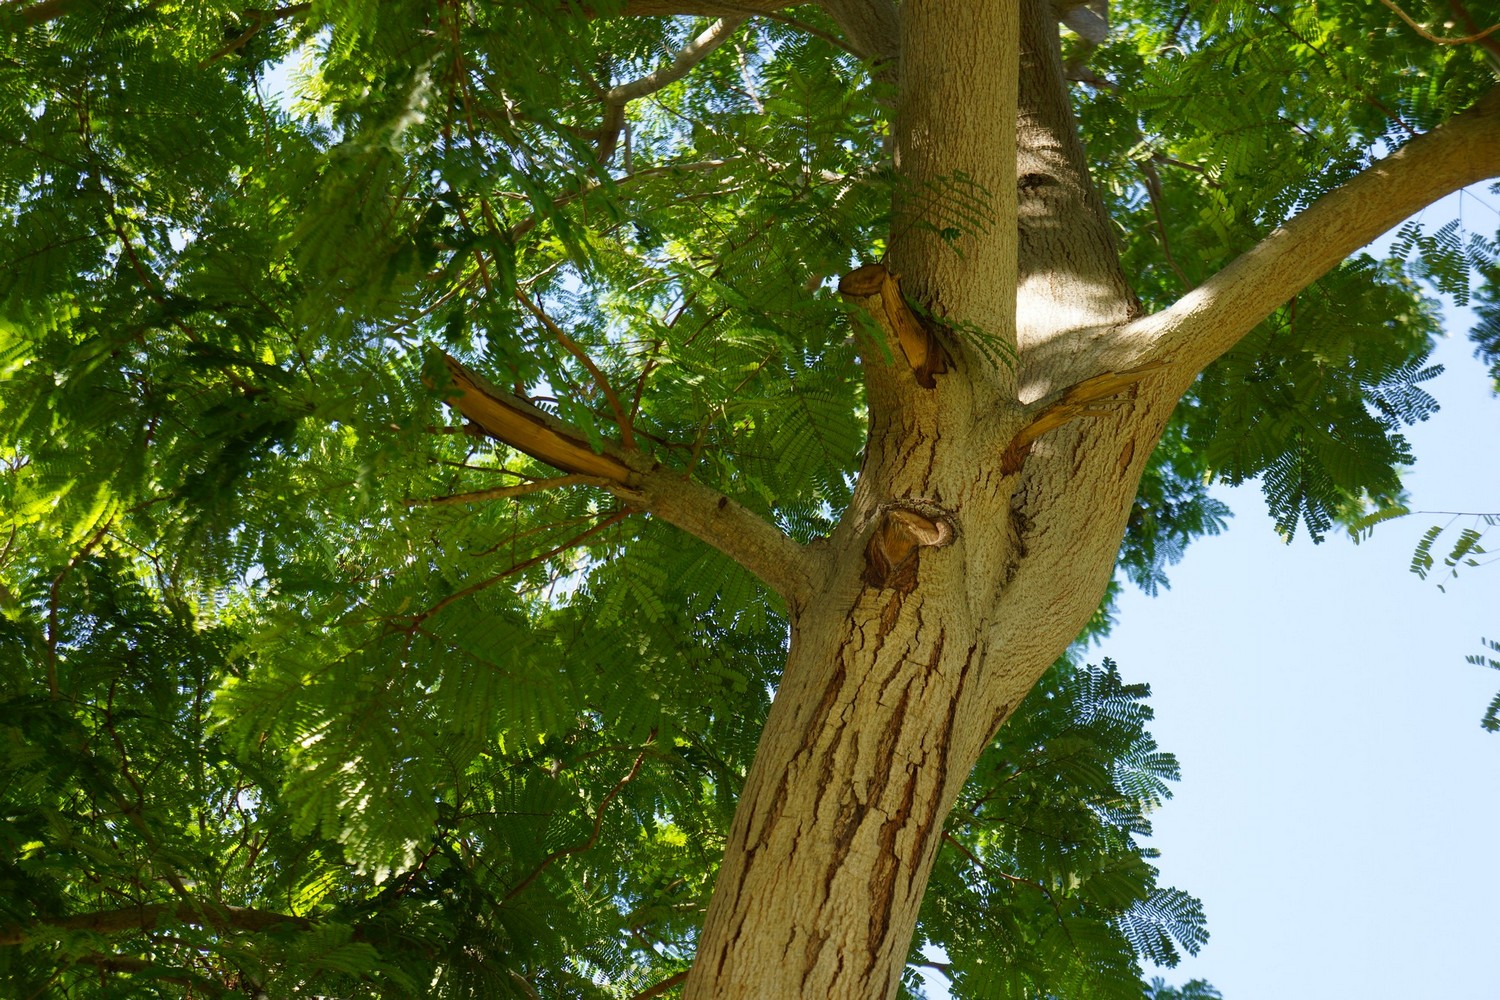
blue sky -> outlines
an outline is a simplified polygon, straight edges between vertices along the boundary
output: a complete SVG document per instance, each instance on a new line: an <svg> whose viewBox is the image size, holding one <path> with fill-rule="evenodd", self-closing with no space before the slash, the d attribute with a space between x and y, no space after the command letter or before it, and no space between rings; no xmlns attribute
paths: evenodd
<svg viewBox="0 0 1500 1000"><path fill-rule="evenodd" d="M1385 524L1359 546L1338 535L1315 547L1304 536L1285 546L1275 534L1256 485L1218 491L1237 513L1226 535L1195 542L1161 597L1126 593L1115 632L1092 654L1116 658L1126 678L1152 684L1156 737L1182 761L1184 779L1154 821L1163 879L1203 898L1213 937L1200 955L1163 974L1172 984L1205 977L1230 1000L1319 997L1371 1000L1492 1000L1500 996L1500 856L1500 735L1483 733L1477 721L1500 686L1500 673L1464 663L1486 636L1500 640L1500 564L1462 572L1442 590L1407 571L1421 533L1445 517L1418 515ZM1408 480L1413 509L1500 512L1500 405L1465 336L1473 316L1448 304L1448 337L1436 357L1448 369L1431 386L1443 410L1409 432L1418 461ZM1495 233L1499 198L1480 188L1435 206L1419 218L1433 228L1457 214L1477 233ZM1500 553L1500 527L1486 540Z"/></svg>

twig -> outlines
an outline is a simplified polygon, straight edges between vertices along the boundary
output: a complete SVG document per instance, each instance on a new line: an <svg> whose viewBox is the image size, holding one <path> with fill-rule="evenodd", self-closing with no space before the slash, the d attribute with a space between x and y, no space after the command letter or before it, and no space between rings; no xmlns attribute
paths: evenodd
<svg viewBox="0 0 1500 1000"><path fill-rule="evenodd" d="M611 87L604 93L605 115L599 134L599 161L606 164L613 156L621 131L625 126L625 109L630 101L658 92L686 75L733 34L747 17L737 15L720 17L676 54L670 63L634 80Z"/></svg>
<svg viewBox="0 0 1500 1000"><path fill-rule="evenodd" d="M1461 0L1448 0L1449 8L1471 33L1478 31L1478 23ZM1486 52L1493 70L1500 76L1500 39L1492 37L1481 38L1479 43Z"/></svg>
<svg viewBox="0 0 1500 1000"><path fill-rule="evenodd" d="M143 904L116 910L101 911L56 918L39 918L33 926L0 926L0 947L24 944L33 939L41 928L85 931L96 934L104 934L154 929L158 922L164 918L195 925L258 932L280 925L288 924L305 931L315 925L306 918L253 908L229 906L195 899L191 902Z"/></svg>
<svg viewBox="0 0 1500 1000"><path fill-rule="evenodd" d="M42 0L18 11L19 18L26 23L32 25L43 24L62 16L77 4L77 0Z"/></svg>
<svg viewBox="0 0 1500 1000"><path fill-rule="evenodd" d="M1172 253L1161 207L1162 194L1160 177L1151 159L1138 160L1141 169L1146 178L1146 188L1156 222L1156 227L1161 239L1162 248L1168 264L1181 281L1185 291L1193 286L1191 281L1176 261Z"/></svg>
<svg viewBox="0 0 1500 1000"><path fill-rule="evenodd" d="M620 429L622 442L626 450L635 451L636 447L630 421L612 386L594 362L579 346L518 287L514 292L515 296L554 336L563 347L585 367L605 397Z"/></svg>
<svg viewBox="0 0 1500 1000"><path fill-rule="evenodd" d="M269 24L309 11L312 7L312 3L300 3L268 11L252 9L245 11L245 15L251 19L252 24L243 32L197 64L199 69L203 69L222 58L242 48L247 44Z"/></svg>
<svg viewBox="0 0 1500 1000"><path fill-rule="evenodd" d="M106 523L95 534L70 560L49 585L48 617L46 636L47 660L47 677L49 692L49 700L57 701L60 697L57 668L58 664L57 647L60 629L58 613L58 603L61 585L68 575L106 535L111 524Z"/></svg>
<svg viewBox="0 0 1500 1000"><path fill-rule="evenodd" d="M1467 44L1477 42L1500 30L1500 22L1474 34L1457 38L1451 38L1435 35L1429 32L1391 0L1379 0L1382 4L1391 10L1422 37L1427 40L1440 45L1452 45Z"/></svg>
<svg viewBox="0 0 1500 1000"><path fill-rule="evenodd" d="M617 782L601 802L594 819L593 829L589 837L581 844L572 847L560 849L549 854L526 876L503 897L502 904L507 902L527 887L548 867L560 858L585 851L593 847L600 835L605 814L608 807L628 783L636 777L646 756L644 749L636 758L629 772Z"/></svg>
<svg viewBox="0 0 1500 1000"><path fill-rule="evenodd" d="M538 480L518 485L428 498L410 498L404 501L406 506L438 505L477 502L514 497L536 492L574 485L603 486L607 481L596 477L577 475L567 475L559 477Z"/></svg>
<svg viewBox="0 0 1500 1000"><path fill-rule="evenodd" d="M604 95L608 104L622 105L632 100L657 92L682 78L726 40L747 18L740 16L719 18L677 53L671 63L635 80L612 87Z"/></svg>
<svg viewBox="0 0 1500 1000"><path fill-rule="evenodd" d="M653 1000L685 980L689 974L690 970L684 970L672 975L634 996L629 1000Z"/></svg>
<svg viewBox="0 0 1500 1000"><path fill-rule="evenodd" d="M1375 108L1400 127L1410 136L1415 138L1419 133L1386 104L1340 71L1333 68L1335 65L1319 45L1296 30L1274 9L1263 3L1257 3L1257 8L1268 15L1279 24L1286 33L1306 46L1323 60L1323 64L1347 83L1359 94L1366 103ZM1304 131L1304 135L1312 135Z"/></svg>
<svg viewBox="0 0 1500 1000"><path fill-rule="evenodd" d="M455 602L517 574L579 544L583 541L610 526L624 520L631 513L627 508L618 512L554 548L510 567L503 571L453 593L417 616L404 630L414 629L423 621Z"/></svg>

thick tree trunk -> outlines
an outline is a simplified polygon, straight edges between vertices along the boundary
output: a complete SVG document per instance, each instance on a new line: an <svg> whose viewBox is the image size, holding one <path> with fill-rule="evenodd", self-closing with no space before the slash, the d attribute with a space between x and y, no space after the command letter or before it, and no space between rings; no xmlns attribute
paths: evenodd
<svg viewBox="0 0 1500 1000"><path fill-rule="evenodd" d="M1006 463L1011 444L1037 414L1018 397L1018 366L1002 356L1081 326L1120 322L1133 308L1078 149L1056 55L1056 26L1044 5L908 1L902 5L901 79L896 128L897 214L888 262L906 296L926 315L942 357L935 362L902 333L896 286L850 279L844 290L868 304L889 337L863 351L871 418L870 439L854 501L828 545L828 575L793 612L792 650L735 819L686 996L690 998L883 998L897 991L943 825L974 763L1007 715L1082 629L1103 594L1151 439L1133 444L1132 431L1065 428ZM1027 17L1026 95L1022 100L1022 256L1018 262L1016 125L1022 14ZM1017 324L1018 263L1034 322Z"/></svg>

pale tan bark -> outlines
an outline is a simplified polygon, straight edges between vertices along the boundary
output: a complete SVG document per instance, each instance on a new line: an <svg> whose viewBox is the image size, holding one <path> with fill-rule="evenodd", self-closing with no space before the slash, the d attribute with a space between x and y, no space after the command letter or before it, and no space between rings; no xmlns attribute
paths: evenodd
<svg viewBox="0 0 1500 1000"><path fill-rule="evenodd" d="M902 5L902 78L895 151L901 186L888 266L911 303L935 319L959 369L927 379L915 356L928 357L899 308L877 294L887 343L864 350L871 409L869 443L855 499L828 544L829 576L794 621L791 654L741 800L685 994L689 998L809 997L872 1000L895 995L945 817L979 753L1011 705L996 704L984 670L996 597L1014 560L1007 477L976 477L975 457L994 452L1021 415L994 424L995 405L1010 392L1011 370L965 340L976 333L1014 346L1016 255L1014 110L1019 49L1017 10L1006 4L909 0ZM1067 645L1073 633L1033 649L1019 672L1036 675ZM963 230L950 240L938 231L950 225Z"/></svg>
<svg viewBox="0 0 1500 1000"><path fill-rule="evenodd" d="M901 76L895 123L896 212L887 263L909 297L945 324L984 336L1008 350L1015 348L1016 195L1014 110L1017 103L1020 15L1012 4L910 0L901 6ZM976 372L984 365L984 352L967 351ZM962 351L962 336L953 345Z"/></svg>
<svg viewBox="0 0 1500 1000"><path fill-rule="evenodd" d="M899 21L894 0L822 0L821 5L840 27L848 41L851 49L872 62L892 68L899 59Z"/></svg>
<svg viewBox="0 0 1500 1000"><path fill-rule="evenodd" d="M1051 341L1062 333L1083 327L1131 320L1140 310L1120 265L1112 224L1093 185L1073 115L1064 74L1055 15L1049 0L1020 0L1023 26L1017 127L1018 251L1018 345L1031 368L1052 364Z"/></svg>

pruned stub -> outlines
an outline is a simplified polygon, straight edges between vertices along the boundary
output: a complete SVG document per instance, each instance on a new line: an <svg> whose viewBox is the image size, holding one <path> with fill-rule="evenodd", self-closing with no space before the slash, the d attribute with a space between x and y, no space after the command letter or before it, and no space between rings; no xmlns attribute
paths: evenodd
<svg viewBox="0 0 1500 1000"><path fill-rule="evenodd" d="M925 548L940 548L952 543L955 533L952 521L946 513L920 511L903 507L894 507L885 511L866 546L863 579L868 585L881 589L894 589L903 595L915 588L920 551Z"/></svg>
<svg viewBox="0 0 1500 1000"><path fill-rule="evenodd" d="M900 289L898 279L881 264L873 263L862 266L841 278L839 290L849 300L861 304L882 328L909 365L918 385L929 390L936 386L935 375L948 372L950 359L934 332L931 324L913 311Z"/></svg>

